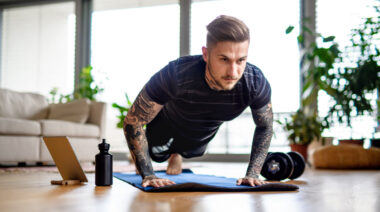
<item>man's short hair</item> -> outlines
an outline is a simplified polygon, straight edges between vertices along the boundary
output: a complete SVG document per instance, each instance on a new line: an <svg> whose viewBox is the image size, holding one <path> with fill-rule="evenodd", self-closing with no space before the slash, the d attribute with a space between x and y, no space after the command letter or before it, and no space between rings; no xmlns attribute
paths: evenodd
<svg viewBox="0 0 380 212"><path fill-rule="evenodd" d="M207 48L211 48L219 42L226 41L239 42L250 41L250 36L249 29L244 23L244 22L232 16L220 15L210 23L207 27L207 42L206 44Z"/></svg>

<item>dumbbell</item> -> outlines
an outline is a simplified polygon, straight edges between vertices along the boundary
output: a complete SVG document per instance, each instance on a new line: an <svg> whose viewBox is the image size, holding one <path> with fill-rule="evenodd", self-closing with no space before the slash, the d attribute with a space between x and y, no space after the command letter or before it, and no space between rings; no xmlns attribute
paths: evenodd
<svg viewBox="0 0 380 212"><path fill-rule="evenodd" d="M261 172L262 176L269 180L274 180L278 181L286 179L295 179L301 176L305 169L305 161L302 155L297 152L290 152L286 153L278 152L268 153L267 157L263 165Z"/></svg>

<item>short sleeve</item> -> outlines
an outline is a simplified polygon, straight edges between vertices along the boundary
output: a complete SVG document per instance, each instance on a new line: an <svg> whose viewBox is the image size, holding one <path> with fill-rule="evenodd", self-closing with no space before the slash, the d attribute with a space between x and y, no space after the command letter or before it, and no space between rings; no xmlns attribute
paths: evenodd
<svg viewBox="0 0 380 212"><path fill-rule="evenodd" d="M145 86L147 93L152 100L159 104L163 105L168 101L175 97L176 89L176 70L174 62L171 62L157 73L153 75Z"/></svg>
<svg viewBox="0 0 380 212"><path fill-rule="evenodd" d="M253 79L254 80L253 87L253 96L250 107L254 110L254 109L258 109L269 103L271 99L271 87L269 83L261 71L261 70L256 67L254 68L255 72Z"/></svg>

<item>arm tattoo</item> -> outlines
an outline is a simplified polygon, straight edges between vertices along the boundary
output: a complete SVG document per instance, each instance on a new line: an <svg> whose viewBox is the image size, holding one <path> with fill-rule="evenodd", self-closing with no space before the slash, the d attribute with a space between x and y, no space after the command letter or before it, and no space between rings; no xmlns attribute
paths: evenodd
<svg viewBox="0 0 380 212"><path fill-rule="evenodd" d="M124 121L123 129L127 142L129 148L133 159L135 163L137 168L143 179L148 176L154 176L154 172L152 166L151 160L148 149L148 144L143 126L153 120L153 119L158 113L162 108L163 106L156 103L149 98L144 87L136 99L126 117Z"/></svg>
<svg viewBox="0 0 380 212"><path fill-rule="evenodd" d="M271 101L268 104L261 108L257 110L252 110L252 114L256 127L253 139L251 154L249 163L246 175L248 177L258 178L267 155L267 153L273 133L273 115Z"/></svg>

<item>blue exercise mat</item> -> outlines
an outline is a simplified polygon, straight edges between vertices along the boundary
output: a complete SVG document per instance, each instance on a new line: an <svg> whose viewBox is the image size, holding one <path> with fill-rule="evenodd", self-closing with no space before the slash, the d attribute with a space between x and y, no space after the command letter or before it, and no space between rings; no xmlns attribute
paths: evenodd
<svg viewBox="0 0 380 212"><path fill-rule="evenodd" d="M157 188L151 187L145 187L145 188L141 186L142 179L140 175L129 173L113 173L113 176L134 186L135 187L148 192L166 192L199 191L265 191L292 191L300 189L295 185L280 183L270 183L254 187L242 185L238 186L236 184L237 179L211 175L194 174L190 169L184 169L182 173L178 175L168 175L163 171L159 171L155 172L156 176L160 178L165 178L171 180L177 184Z"/></svg>

